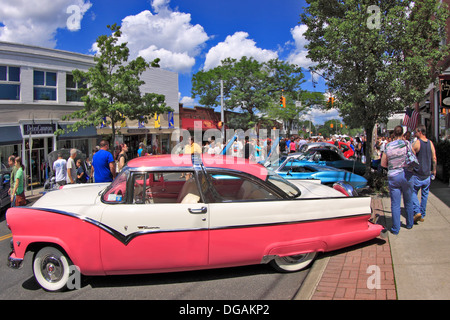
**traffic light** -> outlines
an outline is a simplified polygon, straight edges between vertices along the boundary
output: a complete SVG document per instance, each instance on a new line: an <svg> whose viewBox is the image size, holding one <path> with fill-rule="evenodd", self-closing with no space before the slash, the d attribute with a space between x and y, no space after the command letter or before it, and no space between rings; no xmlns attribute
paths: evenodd
<svg viewBox="0 0 450 320"><path fill-rule="evenodd" d="M285 108L286 106L286 98L283 96L281 96L280 99L280 107Z"/></svg>
<svg viewBox="0 0 450 320"><path fill-rule="evenodd" d="M335 98L333 97L329 97L328 102L329 107L333 107Z"/></svg>

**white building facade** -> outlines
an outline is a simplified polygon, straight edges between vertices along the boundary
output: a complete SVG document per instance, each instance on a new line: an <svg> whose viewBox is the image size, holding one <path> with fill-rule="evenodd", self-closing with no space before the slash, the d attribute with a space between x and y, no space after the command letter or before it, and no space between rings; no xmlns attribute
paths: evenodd
<svg viewBox="0 0 450 320"><path fill-rule="evenodd" d="M5 42L0 42L0 162L7 165L7 160L10 155L21 156L24 161L29 181L35 184L41 184L46 180L48 169L46 165L47 155L52 151L63 148L76 148L89 156L101 138L111 134L111 128L96 128L92 127L73 132L68 132L58 137L53 133L60 128L64 129L71 122L63 121L62 117L82 108L83 104L77 90L79 85L73 81L72 71L76 69L86 71L94 65L93 56L58 50ZM171 145L170 136L173 131L179 128L178 74L158 68L150 68L140 77L145 83L141 88L142 93L152 92L165 95L167 105L173 109L174 113L158 115L158 122L152 121L143 125L136 122L126 121L122 126L119 138L128 144L132 159L140 141L146 143L148 147L158 153L170 152Z"/></svg>

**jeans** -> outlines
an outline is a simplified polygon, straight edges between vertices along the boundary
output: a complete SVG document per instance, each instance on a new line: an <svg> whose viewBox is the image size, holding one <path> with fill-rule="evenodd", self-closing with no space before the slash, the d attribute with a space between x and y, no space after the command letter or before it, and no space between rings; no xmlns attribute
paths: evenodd
<svg viewBox="0 0 450 320"><path fill-rule="evenodd" d="M428 198L430 183L430 177L427 178L422 180L418 177L414 175L413 178L413 196L413 210L414 214L421 213L423 219L425 217L426 213L427 200ZM421 188L421 200L419 204L418 193Z"/></svg>
<svg viewBox="0 0 450 320"><path fill-rule="evenodd" d="M413 180L413 176L411 172L405 170L393 176L388 176L388 181L391 199L392 224L391 233L398 234L400 230L401 202L402 196L403 194L403 198L407 216L406 217L406 226L408 229L412 228L414 223L413 204L412 200Z"/></svg>

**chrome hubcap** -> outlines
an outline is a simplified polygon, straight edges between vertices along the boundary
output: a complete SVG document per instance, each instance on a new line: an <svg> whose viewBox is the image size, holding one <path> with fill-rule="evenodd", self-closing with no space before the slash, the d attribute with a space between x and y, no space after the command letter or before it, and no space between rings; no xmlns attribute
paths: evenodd
<svg viewBox="0 0 450 320"><path fill-rule="evenodd" d="M49 282L56 282L60 280L61 280L63 273L63 265L61 261L57 258L53 256L47 256L42 259L41 266L41 273L45 280Z"/></svg>
<svg viewBox="0 0 450 320"><path fill-rule="evenodd" d="M304 260L308 255L309 254L298 254L300 255L286 256L281 258L285 261L284 262L291 264L295 264L300 262Z"/></svg>

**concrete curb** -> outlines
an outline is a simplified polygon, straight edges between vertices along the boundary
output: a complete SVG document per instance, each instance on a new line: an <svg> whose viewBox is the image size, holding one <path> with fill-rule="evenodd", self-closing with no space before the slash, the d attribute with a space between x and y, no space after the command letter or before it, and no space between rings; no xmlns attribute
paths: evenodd
<svg viewBox="0 0 450 320"><path fill-rule="evenodd" d="M330 258L324 254L323 257L315 261L301 287L297 294L294 298L294 300L310 300L315 292L317 287L328 264Z"/></svg>

